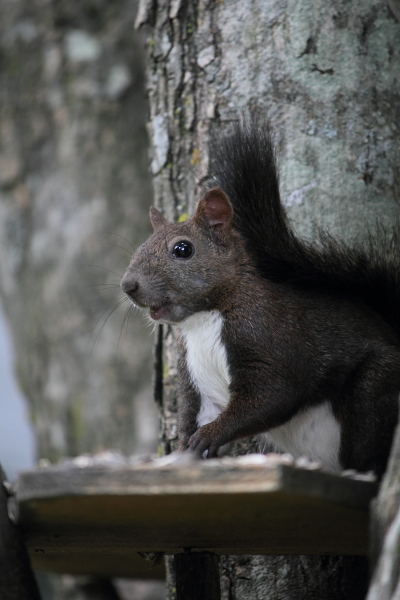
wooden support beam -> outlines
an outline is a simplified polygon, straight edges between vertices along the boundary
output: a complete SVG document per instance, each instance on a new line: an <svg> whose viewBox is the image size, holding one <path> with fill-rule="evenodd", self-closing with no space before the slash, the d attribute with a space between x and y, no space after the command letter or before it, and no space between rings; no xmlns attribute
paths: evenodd
<svg viewBox="0 0 400 600"><path fill-rule="evenodd" d="M220 588L219 569L218 558L215 554L207 553L197 553L187 552L175 556L176 587L177 593L177 600L220 600L221 596Z"/></svg>

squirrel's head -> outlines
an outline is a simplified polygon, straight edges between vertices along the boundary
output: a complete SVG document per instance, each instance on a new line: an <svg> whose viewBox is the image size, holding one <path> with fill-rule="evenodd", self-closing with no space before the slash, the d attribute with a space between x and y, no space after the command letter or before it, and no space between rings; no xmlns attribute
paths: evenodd
<svg viewBox="0 0 400 600"><path fill-rule="evenodd" d="M243 260L243 244L238 234L232 229L233 207L221 188L213 188L207 192L199 202L195 215L182 223L170 224L156 208L150 208L150 218L154 231L148 240L137 249L121 282L121 288L135 305L146 310L153 320L172 324L176 324L198 311L214 309L221 296L228 293L238 265Z"/></svg>

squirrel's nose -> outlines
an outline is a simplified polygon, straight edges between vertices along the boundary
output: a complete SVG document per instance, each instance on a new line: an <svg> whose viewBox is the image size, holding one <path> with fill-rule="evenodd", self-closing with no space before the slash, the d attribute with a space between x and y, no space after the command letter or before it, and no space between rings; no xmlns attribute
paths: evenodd
<svg viewBox="0 0 400 600"><path fill-rule="evenodd" d="M134 298L139 288L139 284L137 281L133 280L128 277L124 277L121 282L121 288L123 292L129 296L129 297Z"/></svg>

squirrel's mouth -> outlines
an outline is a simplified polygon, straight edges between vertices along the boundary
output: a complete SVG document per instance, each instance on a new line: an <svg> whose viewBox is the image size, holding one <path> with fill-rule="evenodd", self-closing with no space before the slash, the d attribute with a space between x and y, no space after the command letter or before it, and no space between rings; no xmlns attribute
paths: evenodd
<svg viewBox="0 0 400 600"><path fill-rule="evenodd" d="M149 310L150 308L150 316L153 320L157 321L164 318L169 311L171 307L171 303L170 302L166 302L160 305L150 305Z"/></svg>

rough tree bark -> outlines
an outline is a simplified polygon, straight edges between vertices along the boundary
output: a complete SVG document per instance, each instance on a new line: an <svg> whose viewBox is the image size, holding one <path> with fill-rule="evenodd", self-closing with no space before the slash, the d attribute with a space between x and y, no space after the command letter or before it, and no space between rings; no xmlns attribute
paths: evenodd
<svg viewBox="0 0 400 600"><path fill-rule="evenodd" d="M196 199L196 180L202 161L206 161L209 136L216 126L250 111L261 111L271 119L277 137L283 197L295 225L304 235L312 236L313 223L320 222L349 236L360 233L378 217L389 224L398 213L400 150L399 135L400 80L400 26L387 6L377 0L366 0L362 3L280 0L226 0L222 1L142 0L136 24L146 30L149 61L148 80L151 119L150 126L153 154L152 167L155 183L156 201L169 219L177 219L181 214L192 210ZM259 557L225 557L220 563L223 598L246 600L263 599L352 599L364 597L367 583L366 564L361 557ZM163 410L163 445L166 453L176 448L176 355L173 333L167 328L158 335L157 399ZM170 570L170 598L174 597L172 569Z"/></svg>

